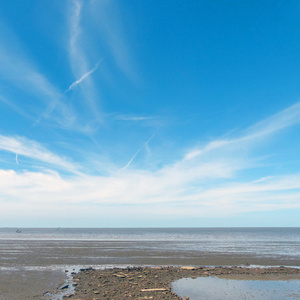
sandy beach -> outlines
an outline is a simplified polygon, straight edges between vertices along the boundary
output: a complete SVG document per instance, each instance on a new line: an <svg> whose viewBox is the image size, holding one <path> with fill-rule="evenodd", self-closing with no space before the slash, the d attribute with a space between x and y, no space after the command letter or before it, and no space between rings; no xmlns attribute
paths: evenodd
<svg viewBox="0 0 300 300"><path fill-rule="evenodd" d="M196 267L186 266L178 267L166 266L164 267L145 267L119 268L96 270L91 268L79 270L81 271L73 274L73 280L69 284L69 289L72 285L75 289L69 294L65 294L62 298L83 299L178 299L183 299L172 291L171 284L175 281L182 278L191 278L215 276L223 278L250 280L279 280L300 279L300 268L277 267L265 268L252 268L235 266L231 267L224 267L220 266L214 267ZM53 299L49 293L47 299ZM59 293L59 289L52 293ZM65 284L64 289L68 289Z"/></svg>
<svg viewBox="0 0 300 300"><path fill-rule="evenodd" d="M299 270L292 267L300 267L299 247L300 243L300 229L233 228L215 229L206 228L142 229L50 229L25 229L18 235L14 229L0 229L0 299L18 300L23 299L46 299L59 300L64 296L72 294L74 299L136 299L145 297L177 299L179 297L171 293L171 283L181 278L193 278L197 277L211 279L215 276L236 276L239 280L243 277L267 279L273 275L277 281L282 276L286 279L290 276L296 276L299 280ZM195 269L183 268L179 266L199 266ZM270 269L254 268L254 266L269 266ZM232 268L227 266L242 266ZM214 268L210 266L224 266Z"/></svg>

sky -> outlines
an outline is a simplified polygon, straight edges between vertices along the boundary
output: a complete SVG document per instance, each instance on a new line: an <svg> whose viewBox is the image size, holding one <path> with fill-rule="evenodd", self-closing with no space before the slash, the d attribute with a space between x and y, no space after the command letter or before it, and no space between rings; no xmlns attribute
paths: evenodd
<svg viewBox="0 0 300 300"><path fill-rule="evenodd" d="M220 0L163 1L141 0L29 0L0 1L0 227L249 227L295 227L300 225L300 2L295 0L258 1Z"/></svg>

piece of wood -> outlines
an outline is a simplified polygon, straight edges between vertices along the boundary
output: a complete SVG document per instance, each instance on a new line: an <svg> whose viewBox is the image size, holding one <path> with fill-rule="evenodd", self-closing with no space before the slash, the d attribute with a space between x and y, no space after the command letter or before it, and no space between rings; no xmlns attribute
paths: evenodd
<svg viewBox="0 0 300 300"><path fill-rule="evenodd" d="M196 270L196 268L191 266L184 266L180 268L183 270Z"/></svg>
<svg viewBox="0 0 300 300"><path fill-rule="evenodd" d="M141 292L145 292L160 291L167 291L167 289L163 288L151 288L153 289L149 288L151 289L142 289Z"/></svg>

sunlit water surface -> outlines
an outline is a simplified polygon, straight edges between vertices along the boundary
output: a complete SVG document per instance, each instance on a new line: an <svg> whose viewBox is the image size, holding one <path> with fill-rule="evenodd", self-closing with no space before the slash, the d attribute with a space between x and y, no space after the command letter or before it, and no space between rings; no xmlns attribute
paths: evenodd
<svg viewBox="0 0 300 300"><path fill-rule="evenodd" d="M187 278L178 280L171 285L174 292L183 298L188 296L190 300L210 299L208 300L239 300L243 299L268 300L300 299L300 280L242 280L222 279L214 277L210 277L204 278L200 277L195 279Z"/></svg>

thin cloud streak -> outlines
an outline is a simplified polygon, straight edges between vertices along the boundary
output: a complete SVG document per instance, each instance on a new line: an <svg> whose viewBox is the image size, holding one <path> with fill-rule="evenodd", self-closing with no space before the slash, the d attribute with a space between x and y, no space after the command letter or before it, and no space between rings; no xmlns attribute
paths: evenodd
<svg viewBox="0 0 300 300"><path fill-rule="evenodd" d="M64 92L66 93L72 89L79 84L96 70L101 62L97 63L95 67L91 70L89 70L88 66L92 65L89 63L81 43L80 42L83 30L81 26L81 18L82 10L84 3L78 0L71 1L71 6L69 20L69 56L71 68L73 72L75 78L80 77L79 82L75 82ZM98 104L97 104L100 98L93 84L93 80L88 80L88 88L84 84L82 87L82 98L86 101L87 105L90 109L92 114L96 117L97 120L102 120L102 117L99 111Z"/></svg>
<svg viewBox="0 0 300 300"><path fill-rule="evenodd" d="M141 80L134 67L134 62L133 58L132 51L128 45L124 31L125 26L122 22L121 13L120 15L119 9L116 2L108 1L93 1L90 8L91 18L93 16L94 22L103 38L107 46L115 64L124 75L130 80L135 83L139 83Z"/></svg>
<svg viewBox="0 0 300 300"><path fill-rule="evenodd" d="M89 76L95 71L96 71L99 66L100 62L98 62L93 69L92 69L86 73L79 79L71 84L69 87L64 93L65 94L74 88L78 85Z"/></svg>
<svg viewBox="0 0 300 300"><path fill-rule="evenodd" d="M80 20L82 5L80 1L76 0L75 0L71 3L73 3L73 7L70 24L70 31L71 29L70 36L70 47L71 53L74 57L75 56L78 54L77 43L78 38L81 32L80 24Z"/></svg>
<svg viewBox="0 0 300 300"><path fill-rule="evenodd" d="M245 130L243 135L237 138L220 140L215 140L209 143L203 147L199 147L193 150L186 154L185 158L186 160L193 159L197 157L219 149L224 148L223 149L231 147L235 148L244 145L255 146L255 142L261 141L261 140L271 136L291 126L296 125L300 123L300 102L297 103L257 123Z"/></svg>
<svg viewBox="0 0 300 300"><path fill-rule="evenodd" d="M25 112L25 111L21 109L11 101L10 101L6 98L1 95L0 96L0 101L9 107L17 113L22 116L28 119L32 119L32 117L28 115L29 114Z"/></svg>
<svg viewBox="0 0 300 300"><path fill-rule="evenodd" d="M128 168L133 161L143 148L147 146L149 142L153 139L156 134L155 132L145 143L141 146L131 158L128 162L121 170L124 170Z"/></svg>
<svg viewBox="0 0 300 300"><path fill-rule="evenodd" d="M26 53L22 50L23 46L13 32L12 32L0 21L0 26L3 36L9 36L9 38L4 41L0 40L1 44L0 51L0 72L3 76L3 80L4 80L21 90L24 95L24 92L35 98L40 106L40 110L47 106L45 112L36 117L36 109L31 117L26 111L26 113L19 107L2 97L1 100L21 115L34 120L35 118L37 123L44 118L56 123L65 128L74 128L75 126L76 115L70 106L66 105L60 91L45 77L31 61Z"/></svg>
<svg viewBox="0 0 300 300"><path fill-rule="evenodd" d="M119 115L115 116L116 121L117 120L126 121L145 121L155 119L152 117L136 116L130 116L122 115Z"/></svg>
<svg viewBox="0 0 300 300"><path fill-rule="evenodd" d="M0 150L9 152L13 153L17 153L16 158L16 162L18 163L17 155L22 155L44 163L52 165L56 167L76 174L81 174L77 169L76 165L69 162L64 158L59 157L36 142L22 137L11 137L0 135Z"/></svg>

